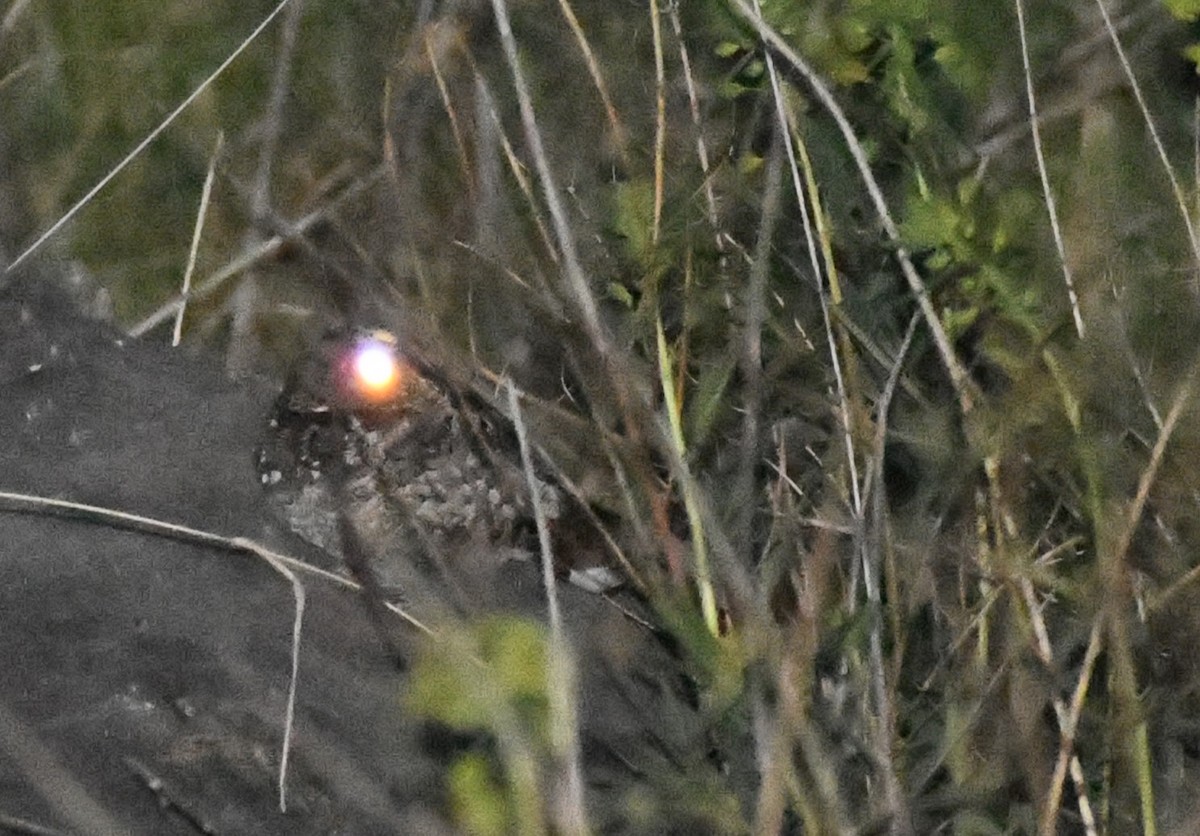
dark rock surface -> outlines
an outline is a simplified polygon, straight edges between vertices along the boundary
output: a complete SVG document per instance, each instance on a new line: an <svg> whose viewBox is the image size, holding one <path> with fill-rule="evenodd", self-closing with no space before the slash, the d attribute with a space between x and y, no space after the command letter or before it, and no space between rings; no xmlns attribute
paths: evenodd
<svg viewBox="0 0 1200 836"><path fill-rule="evenodd" d="M198 825L219 833L387 832L403 821L403 796L432 796L437 777L430 762L408 757L417 729L399 713L398 681L374 643L354 598L314 583L305 624L289 812L279 813L276 784L289 670L293 602L290 586L261 559L62 514L6 513L0 516L0 725L0 812L75 832L195 833ZM248 451L272 393L264 386L228 384L211 364L158 347L122 342L104 326L81 320L53 293L1 301L0 450L3 489L101 505L289 549L291 542L269 522ZM158 796L148 787L152 775L164 783Z"/></svg>
<svg viewBox="0 0 1200 836"><path fill-rule="evenodd" d="M61 512L31 511L0 500L0 832L13 818L68 833L434 833L448 830L442 782L446 761L422 723L405 715L400 698L404 683L376 637L361 601L341 587L309 579L286 814L280 812L277 783L290 665L293 600L291 586L261 558ZM55 292L0 292L0 489L100 505L262 543L302 558L306 545L273 520L251 456L257 433L276 393L264 383L228 383L214 364L165 347L127 341L103 324L83 319ZM583 662L580 707L589 803L620 831L634 827L615 811L632 784L708 785L717 775L710 737L678 690L678 664L656 641L602 598L562 586L569 631ZM533 561L510 561L506 576L493 583L491 605L539 614L544 605Z"/></svg>

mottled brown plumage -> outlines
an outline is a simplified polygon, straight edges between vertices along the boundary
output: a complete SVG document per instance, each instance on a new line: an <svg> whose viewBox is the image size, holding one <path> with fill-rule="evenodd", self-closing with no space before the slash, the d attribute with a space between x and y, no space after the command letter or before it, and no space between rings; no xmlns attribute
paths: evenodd
<svg viewBox="0 0 1200 836"><path fill-rule="evenodd" d="M535 547L531 505L526 481L501 420L462 407L440 386L405 359L389 334L358 330L331 332L299 362L274 406L256 456L257 471L279 515L296 534L330 554L350 561L360 556L346 553L346 524L350 525L382 586L410 605L460 605L463 587L486 586L488 573L505 560L529 558ZM395 385L382 394L362 391L354 363L363 351L386 351L396 365ZM550 521L560 516L562 497L556 488L539 482L539 502Z"/></svg>

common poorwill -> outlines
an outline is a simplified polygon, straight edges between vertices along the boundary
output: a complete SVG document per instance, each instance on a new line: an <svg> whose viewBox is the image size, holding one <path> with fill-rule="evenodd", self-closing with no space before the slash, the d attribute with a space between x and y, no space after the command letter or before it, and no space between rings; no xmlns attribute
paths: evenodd
<svg viewBox="0 0 1200 836"><path fill-rule="evenodd" d="M381 584L409 604L453 586L461 589L468 574L484 585L488 571L504 561L530 557L536 547L529 490L510 435L500 418L464 406L402 354L394 337L387 332L347 329L330 332L295 366L266 423L255 457L259 476L279 516L296 534L334 557L345 557L344 531L339 531L339 514L343 514L365 547ZM539 500L549 520L560 517L562 496L548 481L538 481Z"/></svg>

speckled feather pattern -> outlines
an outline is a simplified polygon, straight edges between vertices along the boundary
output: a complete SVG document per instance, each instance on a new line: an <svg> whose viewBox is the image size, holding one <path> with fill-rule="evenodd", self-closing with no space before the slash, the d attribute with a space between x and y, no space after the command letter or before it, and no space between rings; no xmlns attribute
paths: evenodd
<svg viewBox="0 0 1200 836"><path fill-rule="evenodd" d="M404 590L414 584L413 565L431 559L438 561L469 546L488 548L497 561L531 555L532 511L524 477L511 450L503 449L507 440L479 415L460 412L440 388L407 365L395 399L366 409L348 400L335 379L347 339L336 337L302 360L274 405L255 458L260 478L283 522L299 536L337 558L342 552L336 516L341 502L371 553L384 583ZM541 505L551 521L559 516L562 500L555 486L539 484Z"/></svg>

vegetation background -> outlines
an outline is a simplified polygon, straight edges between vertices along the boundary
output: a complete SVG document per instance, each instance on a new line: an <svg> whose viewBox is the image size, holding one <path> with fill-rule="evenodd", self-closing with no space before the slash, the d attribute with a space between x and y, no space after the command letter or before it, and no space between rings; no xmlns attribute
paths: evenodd
<svg viewBox="0 0 1200 836"><path fill-rule="evenodd" d="M12 2L0 23L0 243L5 258L52 260L73 270L81 297L146 339L167 341L184 287L183 345L221 351L232 374L276 374L324 322L384 321L410 345L479 386L511 375L525 392L534 436L612 529L629 580L650 602L695 678L698 708L715 727L736 727L751 746L758 777L690 809L715 832L1193 833L1200 829L1200 526L1200 413L1194 401L1200 309L1200 92L1195 0L934 3L930 0L763 0L655 4L629 0L285 3ZM558 790L543 775L532 806L504 762L470 762L448 776L460 823L474 832L583 827L550 803ZM418 671L412 706L453 724L488 728L490 713L471 710L471 688L431 661ZM544 663L506 692L517 702L546 689ZM496 735L523 733L552 760L558 744L543 734L489 728ZM513 627L518 656L544 639Z"/></svg>

